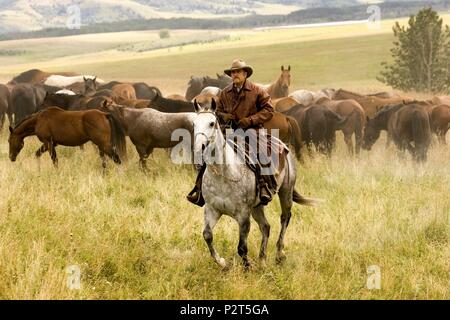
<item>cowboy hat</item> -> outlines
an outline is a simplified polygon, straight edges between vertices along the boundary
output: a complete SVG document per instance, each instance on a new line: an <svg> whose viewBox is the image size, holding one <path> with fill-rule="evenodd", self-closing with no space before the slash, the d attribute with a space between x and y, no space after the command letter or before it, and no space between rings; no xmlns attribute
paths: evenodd
<svg viewBox="0 0 450 320"><path fill-rule="evenodd" d="M229 76L231 76L231 71L233 70L237 70L244 69L247 73L247 78L248 78L252 75L253 71L252 67L246 64L246 62L240 59L235 59L232 63L231 68L229 69L224 70L224 73L228 75Z"/></svg>

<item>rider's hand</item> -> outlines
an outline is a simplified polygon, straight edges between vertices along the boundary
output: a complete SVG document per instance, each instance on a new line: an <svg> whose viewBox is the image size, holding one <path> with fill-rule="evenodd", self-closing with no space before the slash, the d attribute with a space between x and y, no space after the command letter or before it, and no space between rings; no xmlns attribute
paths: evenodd
<svg viewBox="0 0 450 320"><path fill-rule="evenodd" d="M251 127L253 124L251 118L247 117L242 119L238 122L238 126L244 129Z"/></svg>
<svg viewBox="0 0 450 320"><path fill-rule="evenodd" d="M224 121L225 122L229 122L231 120L235 120L235 116L233 114L229 113L219 113L219 115Z"/></svg>

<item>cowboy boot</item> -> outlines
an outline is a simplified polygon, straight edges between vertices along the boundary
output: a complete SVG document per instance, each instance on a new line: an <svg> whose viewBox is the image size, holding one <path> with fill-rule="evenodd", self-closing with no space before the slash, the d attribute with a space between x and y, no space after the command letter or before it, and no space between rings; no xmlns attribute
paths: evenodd
<svg viewBox="0 0 450 320"><path fill-rule="evenodd" d="M204 198L203 198L201 189L202 183L202 179L204 172L206 168L206 164L203 164L197 175L195 186L187 196L187 200L194 204L199 206L202 207L205 203Z"/></svg>
<svg viewBox="0 0 450 320"><path fill-rule="evenodd" d="M268 184L263 177L264 176L260 176L259 183L258 182L259 190L260 204L265 205L267 205L272 199L272 193L270 189Z"/></svg>

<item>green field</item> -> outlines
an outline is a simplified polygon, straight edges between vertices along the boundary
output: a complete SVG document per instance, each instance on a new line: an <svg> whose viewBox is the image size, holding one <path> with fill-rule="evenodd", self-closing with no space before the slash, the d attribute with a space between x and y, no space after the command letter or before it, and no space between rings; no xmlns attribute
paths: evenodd
<svg viewBox="0 0 450 320"><path fill-rule="evenodd" d="M249 237L249 256L254 265L249 272L244 272L237 254L238 226L233 220L224 216L215 229L214 238L217 250L232 266L224 272L213 262L202 236L203 211L184 200L196 177L192 167L171 164L167 152L158 149L149 160L150 173L146 176L139 170L137 154L128 140L128 162L118 167L109 160L107 173L103 176L97 152L90 144L82 151L77 148L58 147L60 167L54 169L47 153L37 162L33 152L40 146L36 138L29 138L16 163L11 163L8 157L7 128L0 134L0 172L2 196L0 202L0 299L328 299L449 299L450 267L450 150L448 146L432 145L427 163L419 166L406 159L400 160L394 147L385 150L384 135L370 153L364 151L358 160L348 156L340 132L337 148L330 160L318 155L298 167L297 189L303 194L325 199L325 203L315 209L294 205L292 218L286 236L287 261L281 266L275 263L275 243L278 235L280 209L277 199L265 210L272 228L268 250L268 262L265 268L258 263L260 233L253 220ZM34 62L18 56L14 63L4 63L12 58L0 56L0 79L6 81L19 72L36 66L45 70L68 70L97 75L106 80L140 80L159 86L164 93L183 93L190 75L214 74L226 68L235 57L242 57L255 68L254 81L270 82L278 76L280 66L290 64L292 69L292 89L304 88L343 87L364 92L389 89L375 80L381 61L388 59L392 38L387 20L382 30L372 31L360 26L257 32L251 30L229 31L230 40L138 53L107 50L94 39L103 39L104 35L91 36L93 49L88 53L48 58L39 54L41 49L29 46L40 57ZM68 290L66 268L75 264L81 269L81 290ZM368 266L379 265L381 272L381 290L369 290L366 286ZM115 44L129 41L116 41L120 34L108 35ZM141 35L134 33L135 41L142 41ZM0 48L9 49L8 43L0 43ZM61 49L70 51L69 39L66 46Z"/></svg>

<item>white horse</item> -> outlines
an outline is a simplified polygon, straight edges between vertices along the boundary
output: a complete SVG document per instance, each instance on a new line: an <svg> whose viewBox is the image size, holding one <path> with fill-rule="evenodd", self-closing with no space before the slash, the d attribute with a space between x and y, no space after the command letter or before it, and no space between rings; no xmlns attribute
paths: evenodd
<svg viewBox="0 0 450 320"><path fill-rule="evenodd" d="M89 75L72 76L70 77L58 75L51 75L45 80L44 84L49 86L66 87L75 83L82 82L84 82L84 79L96 79L96 82L100 84L104 84L105 82L104 80L100 79L95 76Z"/></svg>
<svg viewBox="0 0 450 320"><path fill-rule="evenodd" d="M270 226L265 216L263 205L258 205L259 197L256 192L255 173L246 165L241 162L236 162L233 149L226 141L219 127L215 112L216 105L213 99L210 109L203 108L194 101L197 116L194 121L194 152L195 156L210 154L214 149L217 154L223 155L223 159L217 163L207 163L202 182L202 191L205 202L205 221L203 236L216 263L223 267L227 266L225 259L220 256L213 245L213 229L222 215L227 215L235 219L239 225L239 238L238 253L242 258L246 269L250 264L247 257L247 239L250 228L250 215L254 218L258 224L262 235L262 239L259 257L264 265L265 261ZM294 190L296 179L296 168L293 156L289 153L284 167L278 175L279 186L278 193L282 210L281 219L281 229L277 244L276 262L281 262L286 258L283 251L285 234L291 215L291 210L293 202L305 205L315 205L318 200L305 198Z"/></svg>
<svg viewBox="0 0 450 320"><path fill-rule="evenodd" d="M211 86L207 86L199 93L202 94L211 94L217 96L219 96L222 90L220 88Z"/></svg>
<svg viewBox="0 0 450 320"><path fill-rule="evenodd" d="M76 95L76 93L70 90L66 89L64 89L57 91L56 94L74 95Z"/></svg>
<svg viewBox="0 0 450 320"><path fill-rule="evenodd" d="M294 99L301 104L305 106L310 106L314 104L320 99L324 97L328 97L328 98L332 99L334 95L334 90L332 89L323 89L319 91L312 91L301 89L293 92L288 96Z"/></svg>

